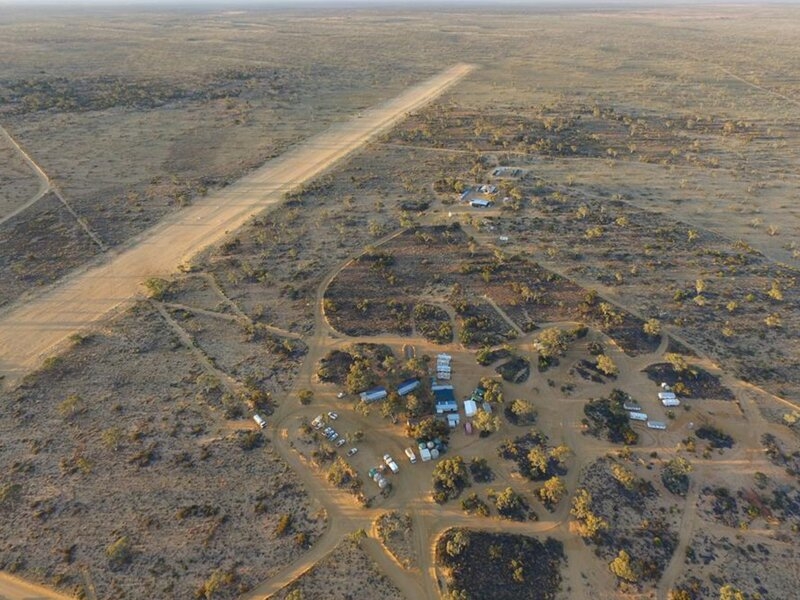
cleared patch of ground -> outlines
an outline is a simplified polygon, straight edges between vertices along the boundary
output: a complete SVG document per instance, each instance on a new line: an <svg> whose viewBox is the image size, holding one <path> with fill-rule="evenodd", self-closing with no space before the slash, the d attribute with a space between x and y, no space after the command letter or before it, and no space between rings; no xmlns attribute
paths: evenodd
<svg viewBox="0 0 800 600"><path fill-rule="evenodd" d="M270 600L288 600L292 598L310 599L315 598L341 598L351 600L372 600L376 598L384 598L388 600L407 600L389 578L381 572L360 545L360 535L356 533L345 539L326 557L317 563L294 582L279 592L270 596Z"/></svg>

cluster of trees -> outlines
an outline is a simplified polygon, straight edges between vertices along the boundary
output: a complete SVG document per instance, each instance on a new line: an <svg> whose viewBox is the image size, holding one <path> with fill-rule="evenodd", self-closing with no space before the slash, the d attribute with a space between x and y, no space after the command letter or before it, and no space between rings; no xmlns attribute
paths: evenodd
<svg viewBox="0 0 800 600"><path fill-rule="evenodd" d="M516 425L532 425L537 420L538 412L533 403L528 400L517 398L510 405L505 408L505 415L508 420Z"/></svg>
<svg viewBox="0 0 800 600"><path fill-rule="evenodd" d="M337 456L328 471L327 478L330 483L340 488L348 488L355 492L361 489L362 483L353 469L343 458Z"/></svg>
<svg viewBox="0 0 800 600"><path fill-rule="evenodd" d="M501 518L518 521L522 521L526 520L532 515L535 519L535 514L530 513L528 504L524 497L508 486L505 490L498 492L491 490L488 491L488 498L494 502L496 510Z"/></svg>
<svg viewBox="0 0 800 600"><path fill-rule="evenodd" d="M632 398L622 390L614 389L608 398L592 399L584 407L585 423L589 428L590 433L598 436L605 432L607 439L612 442L633 445L638 442L639 435L631 428L628 412L624 408L624 403Z"/></svg>
<svg viewBox="0 0 800 600"><path fill-rule="evenodd" d="M608 529L608 523L601 517L595 514L592 510L592 497L589 491L584 488L580 488L577 492L572 502L571 515L576 519L574 527L575 531L582 537L594 541L598 541L602 532Z"/></svg>
<svg viewBox="0 0 800 600"><path fill-rule="evenodd" d="M571 449L564 444L551 448L547 447L548 437L535 429L526 434L518 437L513 440L505 440L498 448L498 453L502 458L515 461L521 474L527 478L536 481L543 481L565 472L565 462L571 454Z"/></svg>
<svg viewBox="0 0 800 600"><path fill-rule="evenodd" d="M455 457L441 460L436 466L432 474L433 484L433 489L432 496L434 501L439 504L443 504L449 500L455 498L467 487L471 485L468 468L461 456L453 456Z"/></svg>
<svg viewBox="0 0 800 600"><path fill-rule="evenodd" d="M449 316L446 311L436 306L429 304L416 304L413 310L412 314L417 330L427 339L436 343L444 344L452 342L453 338L453 328Z"/></svg>
<svg viewBox="0 0 800 600"><path fill-rule="evenodd" d="M662 482L667 489L674 494L681 496L687 496L690 481L688 476L692 469L691 465L684 457L676 457L671 460L663 467L661 475Z"/></svg>

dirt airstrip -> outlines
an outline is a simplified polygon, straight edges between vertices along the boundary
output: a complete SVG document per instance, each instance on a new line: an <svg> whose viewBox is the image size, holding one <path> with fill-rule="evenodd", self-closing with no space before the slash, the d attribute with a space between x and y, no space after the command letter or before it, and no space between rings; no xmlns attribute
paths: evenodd
<svg viewBox="0 0 800 600"><path fill-rule="evenodd" d="M469 65L457 65L380 107L366 111L352 120L339 125L299 146L222 192L210 196L165 222L108 261L76 275L38 299L5 312L0 323L0 372L11 381L43 360L56 345L70 334L90 324L115 308L125 304L136 294L145 279L169 274L196 253L242 225L251 215L279 201L285 193L319 174L374 136L390 127L406 114L430 101L472 70Z"/></svg>

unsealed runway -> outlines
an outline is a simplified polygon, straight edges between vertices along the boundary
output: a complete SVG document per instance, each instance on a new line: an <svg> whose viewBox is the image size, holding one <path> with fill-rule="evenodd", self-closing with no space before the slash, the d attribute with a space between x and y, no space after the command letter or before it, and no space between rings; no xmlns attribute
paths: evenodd
<svg viewBox="0 0 800 600"><path fill-rule="evenodd" d="M429 103L471 71L472 65L458 64L411 88L396 98L368 110L309 139L230 186L197 201L194 205L167 218L128 247L112 254L101 264L71 275L41 296L17 303L0 316L0 373L7 383L12 383L37 366L69 335L94 323L111 311L127 305L141 289L141 283L151 276L168 276L189 258L243 225L250 216L278 203L286 192L315 177L380 133L384 132L411 112Z"/></svg>

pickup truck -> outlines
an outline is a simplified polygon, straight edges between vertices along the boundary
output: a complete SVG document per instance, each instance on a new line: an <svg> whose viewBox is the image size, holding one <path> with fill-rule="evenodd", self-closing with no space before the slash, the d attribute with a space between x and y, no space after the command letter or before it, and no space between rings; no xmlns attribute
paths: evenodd
<svg viewBox="0 0 800 600"><path fill-rule="evenodd" d="M391 470L395 474L399 472L399 467L389 454L385 454L384 457L384 461L386 464Z"/></svg>

